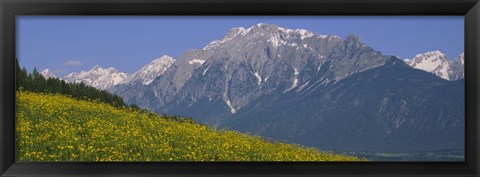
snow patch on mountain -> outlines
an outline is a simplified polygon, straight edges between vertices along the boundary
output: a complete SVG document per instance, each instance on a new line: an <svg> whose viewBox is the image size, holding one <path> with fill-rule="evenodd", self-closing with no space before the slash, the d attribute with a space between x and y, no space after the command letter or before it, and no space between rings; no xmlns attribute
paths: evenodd
<svg viewBox="0 0 480 177"><path fill-rule="evenodd" d="M232 106L230 101L227 97L227 101L226 102L228 106L231 110L231 113L234 114L236 113L236 109Z"/></svg>
<svg viewBox="0 0 480 177"><path fill-rule="evenodd" d="M292 86L284 91L283 93L285 93L297 87L298 85L298 80L296 77L293 81Z"/></svg>
<svg viewBox="0 0 480 177"><path fill-rule="evenodd" d="M208 70L209 70L210 66L210 64L202 73L202 75L205 75Z"/></svg>
<svg viewBox="0 0 480 177"><path fill-rule="evenodd" d="M328 35L330 36L325 35L327 39L328 36L328 41L335 40L340 40L341 38L339 36L335 35Z"/></svg>
<svg viewBox="0 0 480 177"><path fill-rule="evenodd" d="M256 73L253 73L257 80L257 84L260 85L262 81L262 77L260 76L258 72L254 72Z"/></svg>
<svg viewBox="0 0 480 177"><path fill-rule="evenodd" d="M191 60L187 63L192 64L197 64L201 65L207 60L199 59L195 59Z"/></svg>
<svg viewBox="0 0 480 177"><path fill-rule="evenodd" d="M278 47L282 45L286 45L287 43L287 42L281 39L280 38L278 35L277 36L273 36L268 39L267 42L270 42L274 47Z"/></svg>
<svg viewBox="0 0 480 177"><path fill-rule="evenodd" d="M302 40L306 38L309 38L314 36L314 33L306 30L304 29L298 29L294 31L298 33L301 35L300 37Z"/></svg>

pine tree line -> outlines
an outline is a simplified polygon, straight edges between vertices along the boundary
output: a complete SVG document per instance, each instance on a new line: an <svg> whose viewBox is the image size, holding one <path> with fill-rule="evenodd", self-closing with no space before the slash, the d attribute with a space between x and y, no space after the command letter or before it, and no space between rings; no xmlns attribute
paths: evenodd
<svg viewBox="0 0 480 177"><path fill-rule="evenodd" d="M136 110L153 115L157 114L145 109L140 109L136 104L127 105L121 97L85 84L83 83L68 83L63 80L56 78L46 78L38 72L36 68L33 69L32 73L28 73L25 67L22 68L21 69L17 57L15 61L16 67L16 90L22 90L39 93L49 93L69 95L73 98L77 99L86 100L98 100L106 103L118 108L127 107L131 109ZM164 115L160 117L180 122L184 122L195 123L193 118L176 115Z"/></svg>
<svg viewBox="0 0 480 177"><path fill-rule="evenodd" d="M134 105L128 105L124 102L122 98L116 95L110 93L106 91L97 89L95 87L89 86L83 83L67 83L63 80L56 78L50 78L46 79L34 68L33 73L28 73L25 67L21 69L17 57L15 61L16 67L16 90L23 90L40 93L56 93L73 96L73 98L85 100L98 100L109 104L116 107L130 107L134 109L139 110L138 106Z"/></svg>

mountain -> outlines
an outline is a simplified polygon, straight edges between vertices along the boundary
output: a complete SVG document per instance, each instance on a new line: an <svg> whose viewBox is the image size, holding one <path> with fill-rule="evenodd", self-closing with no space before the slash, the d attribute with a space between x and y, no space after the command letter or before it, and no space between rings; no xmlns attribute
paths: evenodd
<svg viewBox="0 0 480 177"><path fill-rule="evenodd" d="M148 64L144 65L141 69L136 72L122 82L117 85L113 87L109 88L109 91L116 94L120 96L128 103L141 103L140 107L149 108L144 105L154 105L156 99L151 99L156 97L156 95L152 94L152 91L145 88L155 79L160 76L175 63L176 60L171 57L167 55L161 57L152 61Z"/></svg>
<svg viewBox="0 0 480 177"><path fill-rule="evenodd" d="M79 73L74 72L69 74L62 79L68 82L73 82L77 83L82 82L88 85L104 90L118 90L120 89L125 90L124 86L125 87L131 86L137 84L137 83L141 86L150 84L156 77L160 75L174 63L175 59L169 56L165 55L161 57L156 59L155 59L141 68L141 69L129 76L127 73L119 72L115 68L111 67L105 69L97 65L88 71L82 71ZM116 89L112 87L117 86Z"/></svg>
<svg viewBox="0 0 480 177"><path fill-rule="evenodd" d="M451 82L424 71L412 68L402 60L392 56L384 55L362 42L359 36L351 35L343 39L335 35L322 35L303 29L290 29L268 24L258 24L249 28L232 28L222 39L213 41L202 49L194 49L186 51L163 73L147 85L136 84L113 91L128 102L153 110L161 114L176 114L192 117L197 121L216 127L222 127L263 136L274 139L336 151L404 152L463 149L464 113L463 107L464 101L463 79ZM438 52L434 52L423 59L439 57L435 62L442 63L445 58Z"/></svg>
<svg viewBox="0 0 480 177"><path fill-rule="evenodd" d="M127 73L120 72L115 69L116 68L111 67L107 68L103 68L97 65L91 69L87 71L82 71L79 73L75 72L71 73L64 77L62 79L69 83L78 83L82 82L86 84L87 85L92 86L99 89L105 90L110 88L115 85L120 83L128 77Z"/></svg>
<svg viewBox="0 0 480 177"><path fill-rule="evenodd" d="M53 72L48 69L46 69L41 72L39 73L44 77L46 78L44 79L53 78L57 78L57 76L55 76Z"/></svg>
<svg viewBox="0 0 480 177"><path fill-rule="evenodd" d="M147 85L151 83L156 77L160 75L174 63L175 59L167 55L162 56L162 57L155 59L148 64L144 66L139 70L121 82L120 84L139 82L143 84L143 85Z"/></svg>
<svg viewBox="0 0 480 177"><path fill-rule="evenodd" d="M266 94L277 90L276 86L283 87L282 92L293 86L296 78L297 84L305 83L298 78L303 69L320 71L320 66L328 61L326 58L330 50L344 43L337 35L319 35L306 30L299 29L295 30L287 29L275 25L259 24L247 29L241 28L234 28L220 40L214 41L201 50L189 50L182 54L172 66L163 74L146 87L144 92L128 96L150 101L153 96L158 99L151 102L136 102L135 104L155 110L159 109L167 104L173 105L180 100L190 101L205 100L216 101L220 104L227 107L230 114L262 94ZM337 63L331 63L331 70L324 73L323 83L333 82L353 73L362 71L372 67L379 66L386 61L386 57L372 59L369 65L361 62L355 65L355 59L342 61ZM366 50L373 50L365 45L353 43L356 38L352 36L343 47L338 49L343 50L346 45L359 45ZM278 75L280 71L285 75L289 75L289 78L283 78ZM228 90L227 84L233 84L235 88ZM371 55L378 56L382 55L377 51ZM235 83L228 83L231 79ZM346 65L351 67L344 67L340 65ZM229 94L239 93L235 96ZM197 83L203 85L198 87ZM162 111L169 109L165 107Z"/></svg>
<svg viewBox="0 0 480 177"><path fill-rule="evenodd" d="M428 52L416 55L413 59L404 59L405 62L412 67L426 71L434 74L444 79L449 80L455 80L463 78L463 52L459 57L454 60L450 60L446 55L437 50L435 51Z"/></svg>
<svg viewBox="0 0 480 177"><path fill-rule="evenodd" d="M464 53L461 53L457 58L452 61L451 62L451 69L449 73L452 80L456 80L459 79L464 78Z"/></svg>
<svg viewBox="0 0 480 177"><path fill-rule="evenodd" d="M196 58L202 58L206 62L193 66L189 71L181 70L173 77L187 73L184 80L168 93L165 101L155 104L161 107L155 109L159 112L172 113L181 113L198 117L200 121L210 124L219 125L222 119L237 112L245 106L264 95L275 97L294 91L303 94L307 93L322 85L336 82L351 74L380 66L389 59L360 42L358 37L350 36L345 40L341 40L338 36L330 35L319 35L309 31L300 29L295 30L287 29L273 25L259 24L248 29L239 28L233 29L220 41L215 41L202 50L186 54L206 55L201 57L191 56L181 58L176 68L183 68ZM167 85L171 77L166 77L171 72L167 71L157 82L150 85L161 92L166 89L160 87ZM363 52L354 53L349 47L354 47ZM211 107L217 111L209 111ZM159 98L165 98L161 93ZM369 60L362 60L362 58L369 58ZM210 112L219 114L212 115Z"/></svg>

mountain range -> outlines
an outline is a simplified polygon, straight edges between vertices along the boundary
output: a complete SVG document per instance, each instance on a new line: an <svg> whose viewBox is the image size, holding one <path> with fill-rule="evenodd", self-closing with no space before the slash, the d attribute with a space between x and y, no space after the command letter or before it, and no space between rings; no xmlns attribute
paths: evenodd
<svg viewBox="0 0 480 177"><path fill-rule="evenodd" d="M127 78L129 74L121 72L120 72L115 69L116 68L111 67L107 68L103 68L98 65L97 65L88 71L82 71L79 73L73 72L62 78L64 80L69 83L78 83L82 82L88 85L104 90L109 88L121 82Z"/></svg>
<svg viewBox="0 0 480 177"><path fill-rule="evenodd" d="M104 69L97 66L88 71L69 74L63 79L69 82L83 82L101 89L105 89L122 97L127 102L164 114L177 114L192 117L198 122L221 128L226 128L254 134L273 139L339 152L426 152L444 150L463 150L464 108L463 54L457 60L448 60L446 56L437 51L417 55L411 59L403 60L393 56L385 55L362 42L358 36L351 35L343 39L335 35L322 35L303 29L289 29L269 24L258 24L249 28L233 28L221 39L213 41L202 49L192 49L186 51L176 59L166 56L154 60L135 73L129 76L112 68Z"/></svg>
<svg viewBox="0 0 480 177"><path fill-rule="evenodd" d="M444 54L438 50L434 51L428 52L416 55L413 59L404 59L405 62L412 67L426 71L434 74L444 79L449 80L456 80L460 79L464 77L464 53L462 53L455 59L451 60Z"/></svg>
<svg viewBox="0 0 480 177"><path fill-rule="evenodd" d="M104 73L111 76L101 78L103 79L97 83L114 83L112 84L94 84L90 81L94 78L98 79L99 73L95 72L95 68L106 70L97 65L89 71L81 71L81 73L87 73L83 75L76 73L71 73L65 77L61 78L69 82L83 82L91 86L93 86L99 89L109 89L118 84L133 84L139 82L144 83L141 85L149 85L154 79L162 74L175 62L174 58L165 54L164 56L153 60L141 68L141 69L129 76L127 73L120 72L110 66L111 72ZM405 63L414 68L429 72L447 80L456 80L464 78L464 53L462 53L456 58L450 59L439 50L436 50L415 55L416 57L404 59ZM57 76L48 68L39 73L46 78L57 78ZM197 59L189 62L191 64L196 63L201 64L206 60ZM110 75L119 75L122 77L115 77Z"/></svg>

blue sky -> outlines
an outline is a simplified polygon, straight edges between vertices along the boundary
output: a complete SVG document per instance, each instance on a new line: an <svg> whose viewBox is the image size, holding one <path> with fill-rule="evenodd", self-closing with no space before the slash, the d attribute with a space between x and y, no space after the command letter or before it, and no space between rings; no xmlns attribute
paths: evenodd
<svg viewBox="0 0 480 177"><path fill-rule="evenodd" d="M212 41L219 39L233 27L249 27L259 23L275 24L284 27L294 29L300 28L309 30L319 34L335 34L344 39L347 35L352 34L358 35L364 43L385 54L397 56L401 58L410 58L419 53L436 50L440 50L450 58L456 58L464 49L464 16L317 16L182 16L17 16L17 55L21 65L26 67L30 72L35 65L39 71L49 67L57 76L63 76L71 72L76 72L89 69L98 64L103 67L114 67L121 71L131 74L152 60L166 54L175 58L188 49L200 49Z"/></svg>

